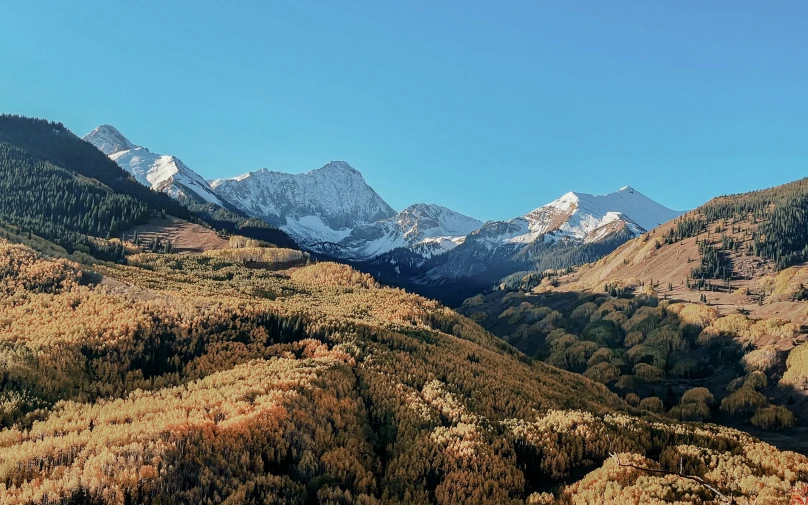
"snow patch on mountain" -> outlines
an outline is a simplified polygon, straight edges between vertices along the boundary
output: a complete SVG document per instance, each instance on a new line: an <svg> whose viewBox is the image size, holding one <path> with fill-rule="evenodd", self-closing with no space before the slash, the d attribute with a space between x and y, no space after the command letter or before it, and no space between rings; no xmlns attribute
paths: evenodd
<svg viewBox="0 0 808 505"><path fill-rule="evenodd" d="M109 125L102 125L83 137L83 140L90 142L134 177L138 182L157 191L164 192L177 199L186 198L222 205L222 201L206 181L175 156L152 153L147 148L133 144L116 129Z"/></svg>
<svg viewBox="0 0 808 505"><path fill-rule="evenodd" d="M465 240L465 236L482 226L483 222L438 205L430 204L414 204L395 216L369 224L358 226L347 236L337 243L340 256L351 259L366 260L399 248L409 248L427 258L453 249Z"/></svg>

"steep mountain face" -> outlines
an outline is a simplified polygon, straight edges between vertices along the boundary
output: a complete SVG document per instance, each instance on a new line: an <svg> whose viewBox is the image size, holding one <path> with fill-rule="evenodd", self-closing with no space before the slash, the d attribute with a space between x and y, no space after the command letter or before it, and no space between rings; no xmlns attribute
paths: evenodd
<svg viewBox="0 0 808 505"><path fill-rule="evenodd" d="M349 236L357 226L370 224L396 215L395 211L367 184L361 174L345 162L334 161L318 169L302 174L292 174L276 172L263 169L230 179L214 180L211 185L220 196L249 215L262 219L279 227L307 246L323 242L336 243Z"/></svg>
<svg viewBox="0 0 808 505"><path fill-rule="evenodd" d="M414 204L395 216L369 224L357 226L349 235L336 244L321 245L319 249L330 254L349 259L364 260L370 259L398 248L407 248L424 258L444 253L456 247L463 242L468 234L482 226L483 222L438 205L430 204Z"/></svg>
<svg viewBox="0 0 808 505"><path fill-rule="evenodd" d="M600 196L571 192L552 202L511 220L488 222L458 241L456 246L440 257L404 255L394 252L375 257L368 266L370 272L389 283L403 282L411 289L439 298L450 304L461 301L464 296L484 289L515 273L564 268L593 261L611 252L620 245L654 227L677 217L682 213L664 207L629 186L614 193ZM451 286L446 294L440 286Z"/></svg>
<svg viewBox="0 0 808 505"><path fill-rule="evenodd" d="M163 192L177 199L187 198L198 203L211 203L222 206L223 202L215 193L206 180L193 171L179 159L174 156L151 153L147 148L133 144L116 129L109 125L102 125L83 137L83 140L90 142L133 176L140 183L157 191Z"/></svg>

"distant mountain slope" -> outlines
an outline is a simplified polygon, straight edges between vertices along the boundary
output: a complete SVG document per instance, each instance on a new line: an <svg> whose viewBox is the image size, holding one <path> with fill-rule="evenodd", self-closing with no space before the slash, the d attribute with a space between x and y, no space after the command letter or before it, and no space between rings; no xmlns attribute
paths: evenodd
<svg viewBox="0 0 808 505"><path fill-rule="evenodd" d="M86 141L90 142L119 165L133 175L138 182L157 191L163 192L175 198L187 198L202 203L212 203L220 206L224 204L205 180L175 156L155 154L144 147L133 144L116 129L109 125L101 125L82 138Z"/></svg>
<svg viewBox="0 0 808 505"><path fill-rule="evenodd" d="M220 196L247 214L264 220L279 227L296 238L301 244L308 245L320 242L338 242L349 235L355 227L395 216L395 212L365 181L361 174L345 162L333 161L319 169L301 174L291 174L271 171L264 169L230 179L220 179L213 181L211 185Z"/></svg>
<svg viewBox="0 0 808 505"><path fill-rule="evenodd" d="M360 225L353 229L349 235L335 244L314 244L313 249L320 250L339 257L358 260L370 259L398 248L408 248L424 257L440 254L452 249L463 242L468 234L482 226L483 222L438 205L430 204L414 204L395 216L367 224Z"/></svg>
<svg viewBox="0 0 808 505"><path fill-rule="evenodd" d="M679 216L681 212L674 211L663 206L630 187L626 186L611 194L597 196L583 193L569 192L558 199L510 221L505 233L500 235L501 241L522 244L535 242L540 236L546 235L547 240L558 240L562 238L576 239L585 242L595 242L625 225L634 234L642 233ZM492 223L487 226L492 229L502 229L501 224Z"/></svg>
<svg viewBox="0 0 808 505"><path fill-rule="evenodd" d="M561 269L593 261L611 252L625 242L645 232L644 226L650 227L679 216L680 212L666 208L632 188L627 186L614 193L600 196L571 192L552 202L511 220L487 222L461 240L446 254L439 256L405 254L394 251L376 257L364 265L359 265L386 282L403 285L418 292L437 297L449 304L459 303L464 298L505 280L511 282L510 276L516 276L516 283L524 274L551 269Z"/></svg>
<svg viewBox="0 0 808 505"><path fill-rule="evenodd" d="M172 203L173 208L180 208L190 215L198 216L215 228L229 233L242 235L272 243L281 247L297 248L299 246L287 234L263 221L252 218L216 195L206 180L189 168L175 156L154 154L144 147L135 145L112 126L103 124L84 137L85 144L94 146L118 166L132 176L129 182L137 181L141 192L165 194L177 201Z"/></svg>

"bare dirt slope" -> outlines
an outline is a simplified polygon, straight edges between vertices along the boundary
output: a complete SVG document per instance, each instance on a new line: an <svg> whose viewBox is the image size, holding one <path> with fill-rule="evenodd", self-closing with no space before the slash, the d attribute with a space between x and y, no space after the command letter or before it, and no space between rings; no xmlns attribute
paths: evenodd
<svg viewBox="0 0 808 505"><path fill-rule="evenodd" d="M168 216L164 219L155 218L145 225L141 225L126 231L126 240L132 240L134 233L137 232L138 242L141 247L147 247L158 238L163 243L170 240L176 252L183 254L200 253L209 250L228 248L229 244L227 240L220 237L211 229L176 218Z"/></svg>

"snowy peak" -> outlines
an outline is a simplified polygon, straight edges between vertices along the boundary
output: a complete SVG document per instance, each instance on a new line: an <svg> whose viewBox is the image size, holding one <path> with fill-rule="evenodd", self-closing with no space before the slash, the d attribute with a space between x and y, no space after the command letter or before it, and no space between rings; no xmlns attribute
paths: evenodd
<svg viewBox="0 0 808 505"><path fill-rule="evenodd" d="M187 198L196 201L224 205L206 181L175 156L155 154L144 147L133 144L115 128L109 125L101 125L82 138L91 143L133 176L138 182L156 191L164 192L177 199Z"/></svg>
<svg viewBox="0 0 808 505"><path fill-rule="evenodd" d="M333 161L320 168L301 174L291 174L263 169L230 179L221 179L211 182L212 186L219 195L248 214L275 224L294 236L300 243L337 242L348 236L355 227L395 216L395 211L367 184L359 171L342 161Z"/></svg>
<svg viewBox="0 0 808 505"><path fill-rule="evenodd" d="M405 236L416 238L421 237L425 238L447 236L464 236L479 228L483 223L476 219L472 218L438 205L432 204L414 204L407 208L396 216L396 220L405 232Z"/></svg>
<svg viewBox="0 0 808 505"><path fill-rule="evenodd" d="M531 228L544 233L560 230L569 232L579 238L583 238L594 230L614 221L621 219L636 224L646 232L680 215L682 213L666 208L629 186L625 186L615 193L604 195L593 195L584 193L570 192L558 199L525 215L531 223Z"/></svg>
<svg viewBox="0 0 808 505"><path fill-rule="evenodd" d="M83 140L88 141L108 156L137 147L133 144L116 129L110 125L101 125L85 136Z"/></svg>
<svg viewBox="0 0 808 505"><path fill-rule="evenodd" d="M524 215L505 222L489 222L473 235L475 243L483 244L490 249L505 245L531 244L541 239L547 242L555 242L561 240L570 240L586 243L598 242L625 230L636 236L676 217L682 213L664 207L627 185L614 193L603 195L594 195L576 192L569 192L557 199Z"/></svg>
<svg viewBox="0 0 808 505"><path fill-rule="evenodd" d="M361 173L344 161L332 161L320 168L309 172L318 172L335 173L341 175L347 174L359 176L362 179Z"/></svg>

